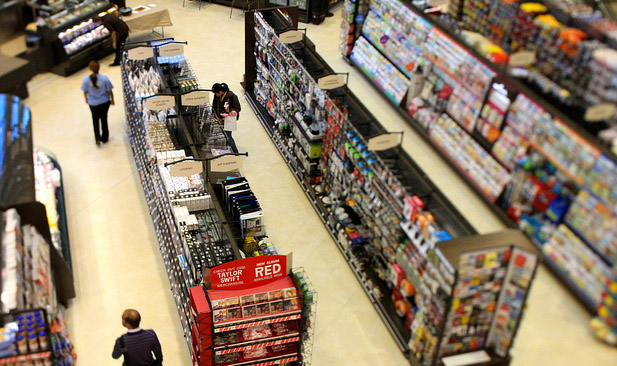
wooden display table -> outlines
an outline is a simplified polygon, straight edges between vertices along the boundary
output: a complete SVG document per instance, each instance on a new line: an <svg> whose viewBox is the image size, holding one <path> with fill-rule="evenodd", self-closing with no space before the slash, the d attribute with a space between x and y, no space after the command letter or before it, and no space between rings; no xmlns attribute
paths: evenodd
<svg viewBox="0 0 617 366"><path fill-rule="evenodd" d="M131 31L153 30L153 33L155 28L160 27L162 32L161 35L164 36L164 27L172 26L173 24L171 20L169 12L167 8L155 7L157 8L149 8L138 13L134 13L133 15L123 17L123 19Z"/></svg>

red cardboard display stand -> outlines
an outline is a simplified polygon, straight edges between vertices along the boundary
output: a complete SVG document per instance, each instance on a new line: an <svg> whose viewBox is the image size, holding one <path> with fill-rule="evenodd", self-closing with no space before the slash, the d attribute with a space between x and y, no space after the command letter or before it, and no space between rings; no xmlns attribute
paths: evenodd
<svg viewBox="0 0 617 366"><path fill-rule="evenodd" d="M291 256L274 255L254 257L234 261L211 269L205 275L206 291L200 286L191 288L190 293L192 321L194 365L204 366L221 365L227 366L244 365L258 365L262 366L292 363L299 360L301 333L302 306L300 293L289 273L291 266Z"/></svg>

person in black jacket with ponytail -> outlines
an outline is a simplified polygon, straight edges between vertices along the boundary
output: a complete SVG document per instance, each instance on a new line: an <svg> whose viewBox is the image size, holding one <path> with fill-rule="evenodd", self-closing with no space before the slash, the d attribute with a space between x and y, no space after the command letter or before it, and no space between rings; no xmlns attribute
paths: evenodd
<svg viewBox="0 0 617 366"><path fill-rule="evenodd" d="M86 103L89 105L92 116L95 139L97 146L108 141L109 136L107 115L110 105L114 105L114 96L112 91L113 86L108 77L104 75L99 75L100 64L95 60L89 62L89 68L93 73L84 78L81 89L84 93Z"/></svg>
<svg viewBox="0 0 617 366"><path fill-rule="evenodd" d="M231 91L226 83L215 83L212 87L212 91L215 95L212 104L213 111L220 120L224 121L225 117L229 117L239 119L239 114L241 107L238 97ZM231 148L234 153L238 153L238 150L232 135L233 130L225 129L224 127L224 132Z"/></svg>

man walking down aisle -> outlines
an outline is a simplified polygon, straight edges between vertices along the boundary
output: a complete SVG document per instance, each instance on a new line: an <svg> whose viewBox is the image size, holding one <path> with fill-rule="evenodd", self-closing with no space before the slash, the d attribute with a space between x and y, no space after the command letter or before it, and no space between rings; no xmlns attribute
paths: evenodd
<svg viewBox="0 0 617 366"><path fill-rule="evenodd" d="M122 316L122 325L128 329L127 333L116 340L112 355L113 359L117 359L124 354L123 366L157 366L162 365L163 358L160 344L156 334L152 329L144 330L140 328L141 317L138 311L133 309L126 309Z"/></svg>

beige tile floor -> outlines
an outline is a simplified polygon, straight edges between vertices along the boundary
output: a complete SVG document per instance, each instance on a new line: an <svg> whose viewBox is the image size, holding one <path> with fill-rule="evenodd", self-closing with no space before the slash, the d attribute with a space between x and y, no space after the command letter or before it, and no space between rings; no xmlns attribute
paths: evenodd
<svg viewBox="0 0 617 366"><path fill-rule="evenodd" d="M144 327L154 328L160 336L167 365L189 365L190 361L182 333L126 135L119 69L103 66L101 72L109 76L116 87L117 105L110 110L110 143L97 149L92 135L89 111L79 88L87 72L83 70L68 78L47 74L39 75L29 83L30 97L26 101L32 110L35 144L49 148L56 153L63 169L77 297L68 310L69 325L81 365L120 365L110 357L113 340L121 333L120 314L124 308L133 307L141 310ZM240 149L250 152L244 170L265 211L269 235L281 253L293 252L295 265L304 266L319 294L313 365L406 365L394 342L281 158L242 96L243 112L239 131L234 135ZM514 366L617 365L617 351L595 341L587 329L588 315L545 269L541 269L531 292L528 309L513 350ZM360 75L343 61L338 51L340 6L334 18L329 18L320 26L307 25L308 35L317 45L317 49L336 71L350 71L350 87L389 131L405 131L404 147L480 232L498 231L502 226L475 195L385 102ZM207 87L223 80L239 93L244 65L244 25L242 13L237 9L229 20L229 7L207 4L198 12L196 3L188 3L183 9L181 1L155 0L156 5L168 7L175 26L165 29L166 35L189 41L186 53L202 84ZM133 40L149 37L148 31L132 35ZM129 7L141 4L135 0L128 0ZM112 60L110 55L101 62L105 66Z"/></svg>

